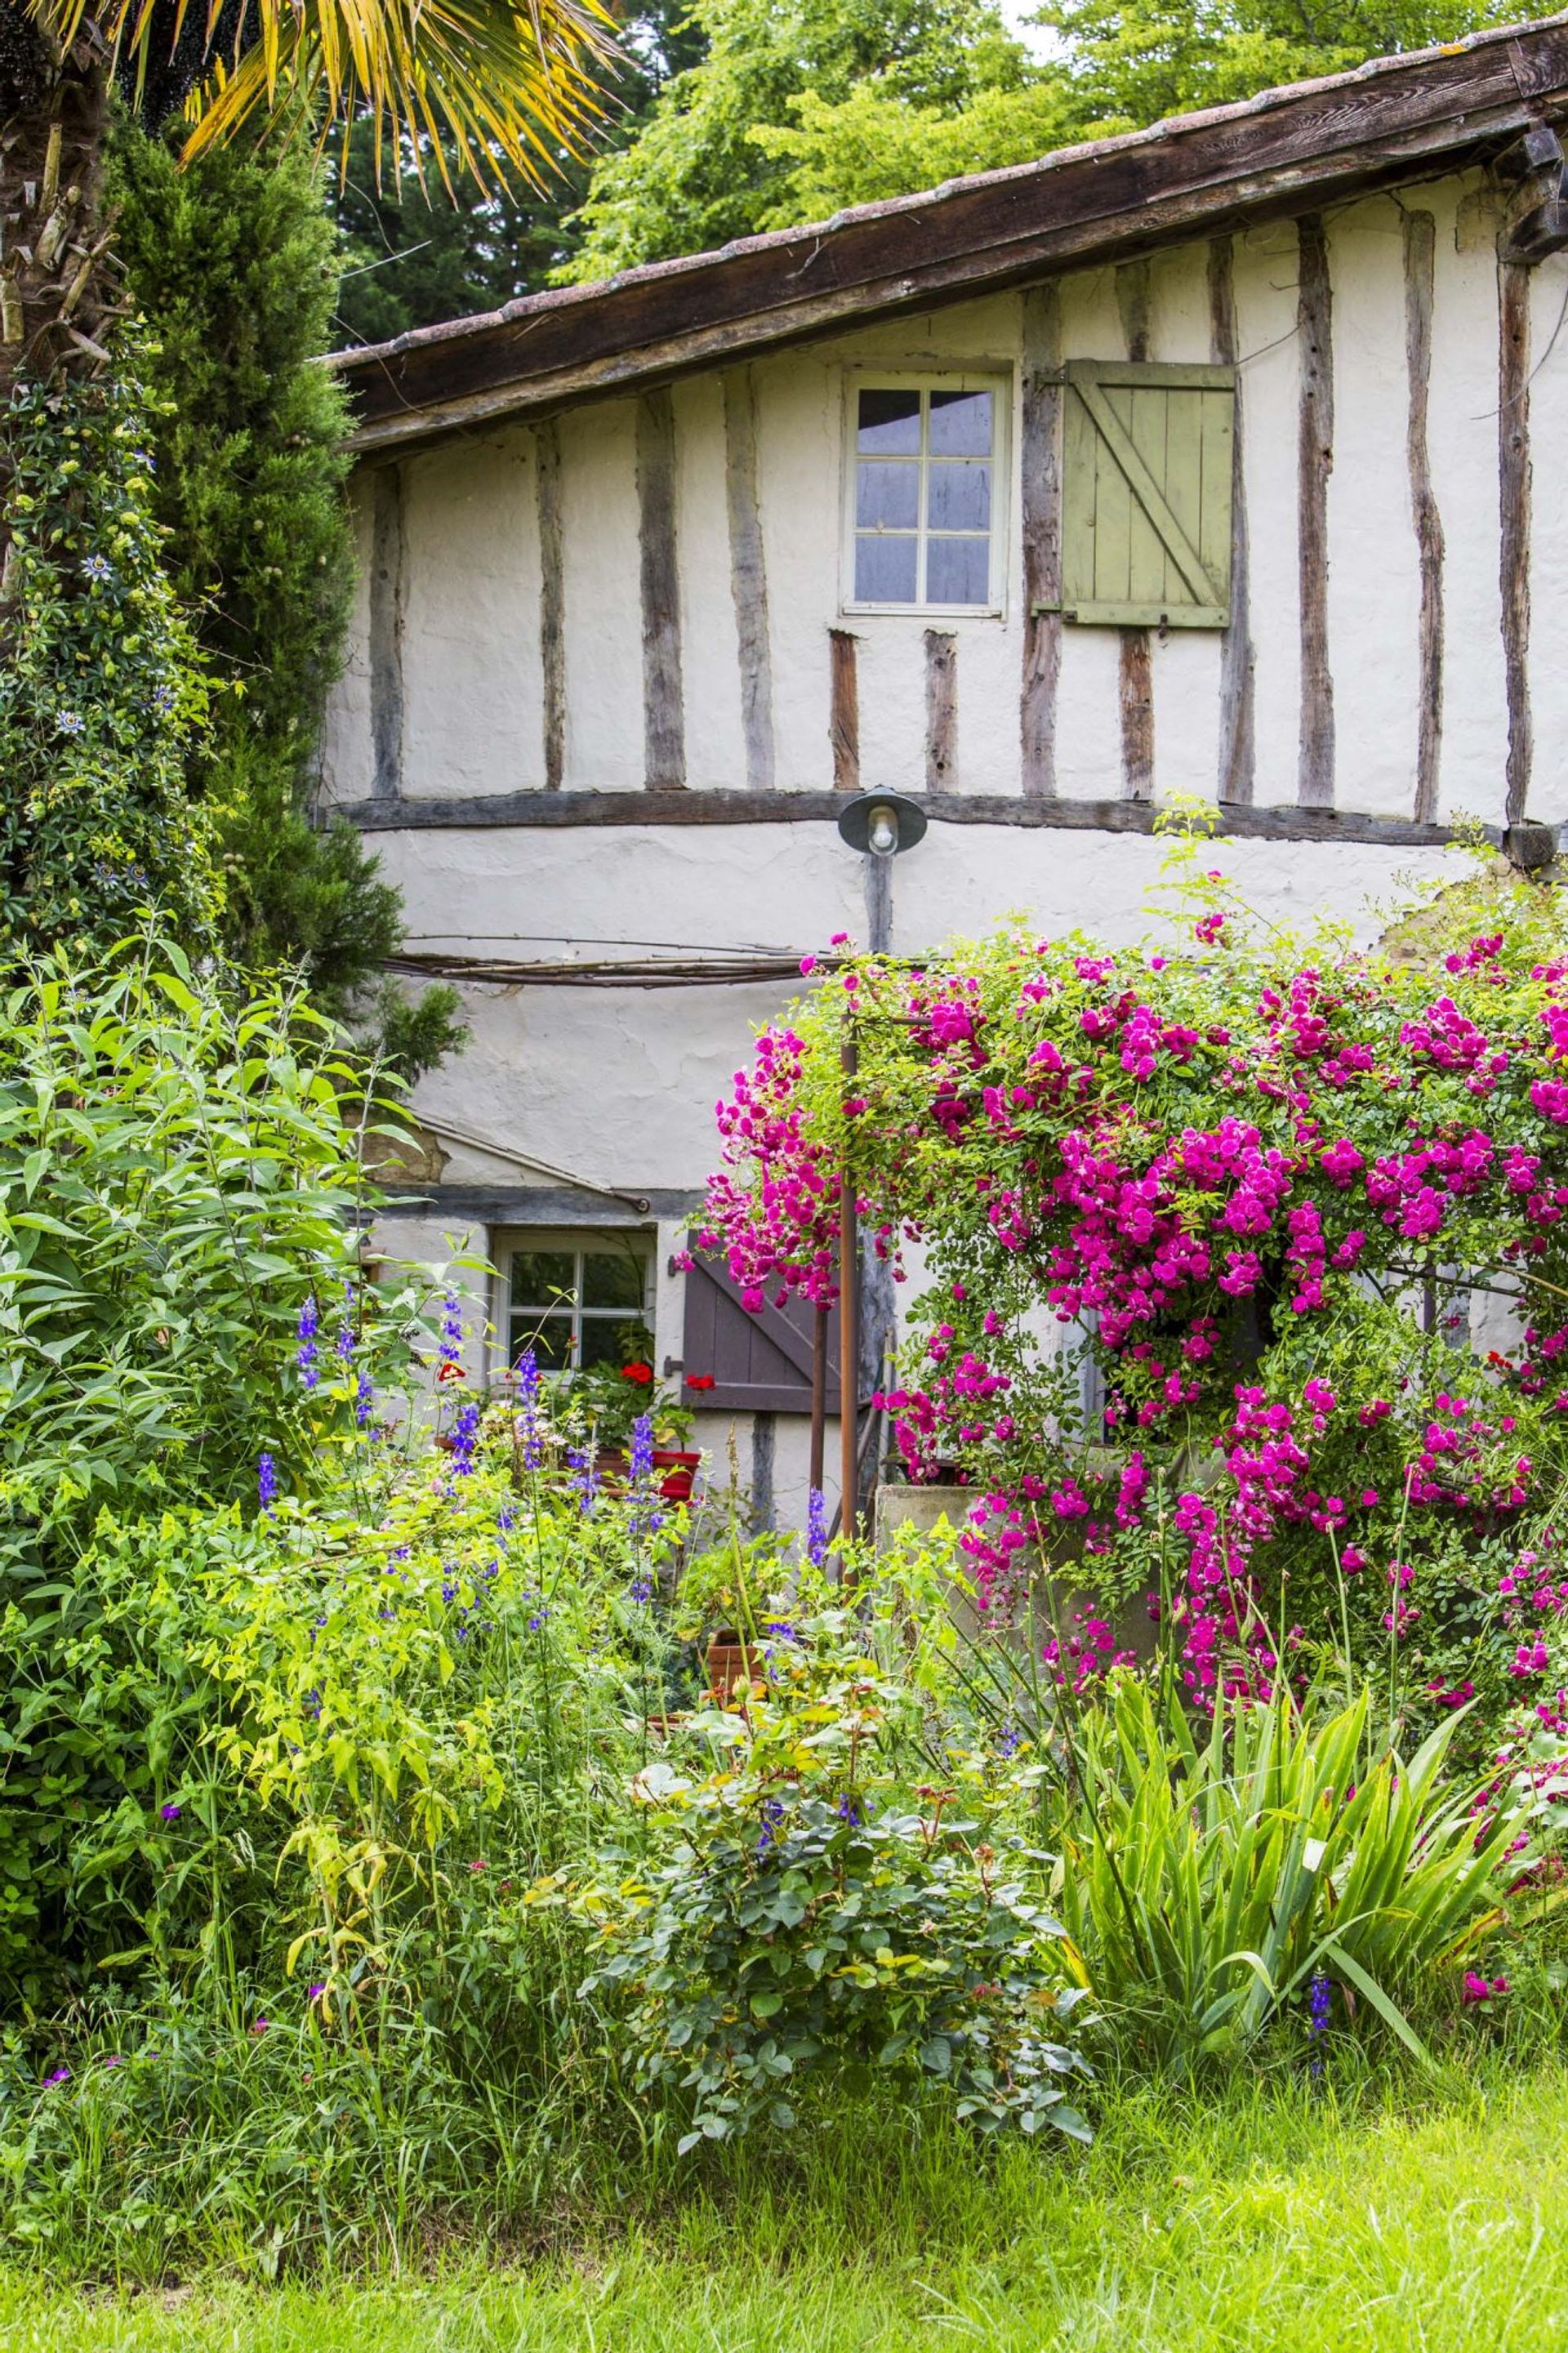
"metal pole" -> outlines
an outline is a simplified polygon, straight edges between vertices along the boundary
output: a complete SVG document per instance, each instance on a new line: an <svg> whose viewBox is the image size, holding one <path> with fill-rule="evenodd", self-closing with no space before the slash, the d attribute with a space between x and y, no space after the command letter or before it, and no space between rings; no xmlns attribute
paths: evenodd
<svg viewBox="0 0 1568 2353"><path fill-rule="evenodd" d="M810 1432L809 1485L820 1494L823 1491L825 1466L826 1414L828 1350L827 1345L828 1310L819 1303L815 1312L812 1345L812 1379Z"/></svg>
<svg viewBox="0 0 1568 2353"><path fill-rule="evenodd" d="M846 1539L854 1540L858 1533L858 1240L855 1187L848 1147L849 1123L847 1118L841 1183L839 1237L840 1342L841 1526ZM841 1063L847 1095L858 1070L858 1049L851 1010L847 1013Z"/></svg>
<svg viewBox="0 0 1568 2353"><path fill-rule="evenodd" d="M868 945L873 954L889 954L892 947L892 876L894 852L868 850L866 854L865 894L868 918Z"/></svg>

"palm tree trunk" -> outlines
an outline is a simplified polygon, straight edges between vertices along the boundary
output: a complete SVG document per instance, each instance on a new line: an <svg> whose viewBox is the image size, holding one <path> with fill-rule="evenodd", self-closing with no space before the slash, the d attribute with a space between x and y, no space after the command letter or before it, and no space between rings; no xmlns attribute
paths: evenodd
<svg viewBox="0 0 1568 2353"><path fill-rule="evenodd" d="M0 421L15 384L24 375L48 380L95 374L109 357L103 341L121 305L110 247L111 225L101 216L102 174L109 99L108 57L103 40L89 24L67 55L58 53L37 30L17 0L0 0ZM0 428L0 582L8 536L4 431Z"/></svg>

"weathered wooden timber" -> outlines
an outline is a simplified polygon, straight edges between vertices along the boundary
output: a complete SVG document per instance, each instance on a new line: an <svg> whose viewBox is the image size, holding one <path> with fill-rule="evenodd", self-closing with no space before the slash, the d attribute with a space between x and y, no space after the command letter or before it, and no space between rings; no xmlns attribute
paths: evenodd
<svg viewBox="0 0 1568 2353"><path fill-rule="evenodd" d="M957 750L957 638L952 631L931 628L924 631L926 737L925 778L927 792L938 793L955 780Z"/></svg>
<svg viewBox="0 0 1568 2353"><path fill-rule="evenodd" d="M1335 737L1333 688L1328 638L1329 565L1328 529L1328 481L1333 460L1334 401L1331 343L1331 295L1327 243L1321 216L1309 214L1298 223L1299 280L1298 312L1300 377L1298 504L1300 690L1299 797L1304 807L1329 807L1334 801Z"/></svg>
<svg viewBox="0 0 1568 2353"><path fill-rule="evenodd" d="M564 779L566 720L564 550L560 438L554 419L544 419L536 427L536 501L540 559L540 640L542 698L542 713L544 780L547 789L560 790Z"/></svg>
<svg viewBox="0 0 1568 2353"><path fill-rule="evenodd" d="M610 790L530 791L426 798L369 799L342 806L337 811L363 830L756 824L837 822L843 807L839 791L689 789L668 793ZM949 824L1148 834L1152 831L1159 805L1144 802L970 793L921 796L921 806L931 820ZM1442 848L1455 838L1448 826L1342 809L1219 805L1219 830L1235 838L1374 844L1402 849ZM1488 839L1500 842L1501 828L1485 828Z"/></svg>
<svg viewBox="0 0 1568 2353"><path fill-rule="evenodd" d="M1255 659L1250 619L1249 550L1244 464L1244 387L1238 375L1233 419L1232 460L1230 624L1222 640L1217 797L1222 802L1250 804L1254 797L1256 756L1255 724ZM1239 357L1235 301L1233 238L1225 235L1210 241L1207 275L1210 312L1210 347L1214 362L1235 368Z"/></svg>
<svg viewBox="0 0 1568 2353"><path fill-rule="evenodd" d="M1508 730L1506 770L1506 815L1510 824L1525 817L1532 766L1533 739L1529 672L1531 607L1531 470L1529 425L1531 364L1530 308L1531 273L1526 266L1515 260L1499 259L1499 396L1498 417L1500 522L1500 578Z"/></svg>
<svg viewBox="0 0 1568 2353"><path fill-rule="evenodd" d="M1430 820L1437 808L1443 706L1445 538L1433 482L1428 443L1428 418L1436 224L1433 213L1414 208L1403 216L1408 385L1407 447L1411 504L1419 565L1419 674L1415 815L1417 819Z"/></svg>
<svg viewBox="0 0 1568 2353"><path fill-rule="evenodd" d="M1056 790L1054 746L1063 624L1061 619L1060 500L1061 332L1060 297L1054 283L1029 289L1024 297L1019 468L1025 592L1020 723L1023 790L1032 797L1050 797Z"/></svg>
<svg viewBox="0 0 1568 2353"><path fill-rule="evenodd" d="M650 790L681 786L686 782L679 561L677 545L675 427L668 388L658 387L646 393L638 402L637 438L637 478L639 504L639 568L642 616L646 779Z"/></svg>

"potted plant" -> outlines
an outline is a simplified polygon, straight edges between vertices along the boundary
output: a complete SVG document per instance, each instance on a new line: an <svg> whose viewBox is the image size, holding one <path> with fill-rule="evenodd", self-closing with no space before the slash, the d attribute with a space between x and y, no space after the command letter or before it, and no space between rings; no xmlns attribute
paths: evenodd
<svg viewBox="0 0 1568 2353"><path fill-rule="evenodd" d="M693 1412L657 1380L652 1365L637 1355L622 1364L602 1363L590 1367L572 1379L571 1397L583 1409L595 1432L595 1469L600 1478L613 1484L628 1475L632 1436L636 1423L646 1415L652 1426L655 1440L651 1464L660 1494L668 1501L689 1501L702 1455L679 1450L679 1440L690 1433Z"/></svg>

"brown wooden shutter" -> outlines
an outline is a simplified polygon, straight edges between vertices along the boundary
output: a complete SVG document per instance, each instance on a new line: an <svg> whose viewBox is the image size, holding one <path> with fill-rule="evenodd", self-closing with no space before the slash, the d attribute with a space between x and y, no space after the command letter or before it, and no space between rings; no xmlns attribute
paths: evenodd
<svg viewBox="0 0 1568 2353"><path fill-rule="evenodd" d="M686 1272L682 1377L711 1376L714 1389L695 1393L682 1387L683 1401L700 1409L808 1414L811 1407L812 1355L816 1308L793 1295L782 1309L768 1301L756 1314L742 1305L740 1291L722 1264L697 1261ZM827 1413L838 1413L838 1314L835 1308L828 1316Z"/></svg>

